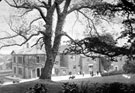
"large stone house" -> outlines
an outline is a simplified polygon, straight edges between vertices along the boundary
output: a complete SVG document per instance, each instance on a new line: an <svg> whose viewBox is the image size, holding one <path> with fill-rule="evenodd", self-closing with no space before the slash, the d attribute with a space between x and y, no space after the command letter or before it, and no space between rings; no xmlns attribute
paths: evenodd
<svg viewBox="0 0 135 93"><path fill-rule="evenodd" d="M14 75L14 76L27 79L30 78L35 78L40 76L46 60L46 55L44 50L40 50L39 48L34 47L32 48L24 48L21 50L17 51L13 51L12 54L12 68ZM94 59L80 55L74 55L68 54L66 55L62 54L62 52L65 48L65 46L62 46L59 48L59 52L57 56L56 57L54 66L52 70L52 75L68 75L69 73L76 74L82 73L89 74L89 68L93 67L92 68L95 74L97 72L102 72L104 69L100 61L101 61L100 57L98 57Z"/></svg>
<svg viewBox="0 0 135 93"><path fill-rule="evenodd" d="M43 65L45 61L45 56L44 52L38 49L38 50L33 49L35 48L25 48L27 49L23 49L18 51L13 51L12 54L12 69L15 76L22 78L35 78L39 76L40 76L41 72L41 68L42 69L44 65Z"/></svg>
<svg viewBox="0 0 135 93"><path fill-rule="evenodd" d="M17 51L13 51L12 54L12 68L14 75L14 76L22 78L35 78L40 76L41 74L42 69L44 66L46 59L46 55L44 50L40 50L39 48L34 47L32 48L24 48L21 50ZM74 55L64 55L60 52L63 51L63 48L60 48L58 55L56 57L54 66L52 71L52 75L65 75L69 74L70 71L73 71L73 69L71 65L78 64L77 61L75 64L75 60L72 56Z"/></svg>

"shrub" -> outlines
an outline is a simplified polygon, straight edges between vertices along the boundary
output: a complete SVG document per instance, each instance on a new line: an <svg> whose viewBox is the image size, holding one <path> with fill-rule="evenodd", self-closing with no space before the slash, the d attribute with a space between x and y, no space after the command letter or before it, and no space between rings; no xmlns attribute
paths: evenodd
<svg viewBox="0 0 135 93"><path fill-rule="evenodd" d="M82 81L81 85L78 85L74 83L70 84L71 83L64 83L62 87L63 87L63 89L62 93L94 93L94 91L96 91L98 87L97 88L98 83L88 84L90 83L83 83ZM96 93L98 93L97 91ZM100 93L100 92L99 91L99 93Z"/></svg>
<svg viewBox="0 0 135 93"><path fill-rule="evenodd" d="M116 82L108 84L106 83L101 86L101 91L103 91L99 93L135 93L135 85L133 84L127 84Z"/></svg>
<svg viewBox="0 0 135 93"><path fill-rule="evenodd" d="M35 86L30 88L24 93L47 93L47 89L45 85L46 84L37 84L35 85L33 85Z"/></svg>
<svg viewBox="0 0 135 93"><path fill-rule="evenodd" d="M74 83L72 84L68 83L64 83L62 87L63 87L63 91L61 92L66 93L79 93L78 89L78 85Z"/></svg>
<svg viewBox="0 0 135 93"><path fill-rule="evenodd" d="M123 70L127 73L135 73L135 63L126 62L123 67Z"/></svg>
<svg viewBox="0 0 135 93"><path fill-rule="evenodd" d="M80 86L76 84L72 83L74 84L64 83L63 88L63 92L61 93L135 93L135 84L127 84L116 82L112 83L103 83L105 84L95 83L90 84L86 83L88 84L83 83L82 82Z"/></svg>

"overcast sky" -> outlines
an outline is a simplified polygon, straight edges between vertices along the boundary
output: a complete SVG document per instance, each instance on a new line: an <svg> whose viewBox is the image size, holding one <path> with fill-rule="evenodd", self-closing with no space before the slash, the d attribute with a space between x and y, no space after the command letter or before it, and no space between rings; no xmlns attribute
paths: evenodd
<svg viewBox="0 0 135 93"><path fill-rule="evenodd" d="M6 4L4 0L2 0L0 3L0 33L1 37L0 35L1 38L2 36L3 31L9 31L10 30L7 24L7 20L9 16L12 12L12 8L11 8ZM0 53L7 54L9 54L13 49L13 47L9 47L11 48L6 48L0 49Z"/></svg>

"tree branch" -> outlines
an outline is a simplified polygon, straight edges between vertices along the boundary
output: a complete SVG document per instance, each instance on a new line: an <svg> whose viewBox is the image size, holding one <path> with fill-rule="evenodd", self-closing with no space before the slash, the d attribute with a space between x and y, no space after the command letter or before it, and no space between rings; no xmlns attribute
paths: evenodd
<svg viewBox="0 0 135 93"><path fill-rule="evenodd" d="M27 14L32 11L34 10L32 9L30 9L24 12L24 13L19 16L20 17L21 17Z"/></svg>
<svg viewBox="0 0 135 93"><path fill-rule="evenodd" d="M73 7L69 10L67 12L68 14L74 11L75 11L85 8L91 9L92 7L93 6L83 5L74 5L74 7Z"/></svg>
<svg viewBox="0 0 135 93"><path fill-rule="evenodd" d="M52 4L52 0L48 0L48 5L51 6Z"/></svg>
<svg viewBox="0 0 135 93"><path fill-rule="evenodd" d="M85 17L89 20L90 20L95 31L98 36L100 36L96 28L92 19L90 19L87 15L82 12L83 11L78 10L78 12L79 12Z"/></svg>
<svg viewBox="0 0 135 93"><path fill-rule="evenodd" d="M57 15L59 16L61 12L60 7L56 2L56 7Z"/></svg>
<svg viewBox="0 0 135 93"><path fill-rule="evenodd" d="M14 46L21 46L28 42L32 37L37 36L41 33L39 32L35 34L33 34L27 38L23 36L21 36L25 38L25 41L20 44L9 44L1 46L0 49L5 47Z"/></svg>
<svg viewBox="0 0 135 93"><path fill-rule="evenodd" d="M67 13L69 5L70 5L71 0L66 0L65 5L63 11L63 13Z"/></svg>
<svg viewBox="0 0 135 93"><path fill-rule="evenodd" d="M87 49L83 47L82 44L81 44L77 42L72 38L65 32L63 32L63 35L67 37L73 42L81 48L81 53L86 54L84 53L85 51L83 50Z"/></svg>
<svg viewBox="0 0 135 93"><path fill-rule="evenodd" d="M41 37L36 41L37 42L30 47L33 47L38 44L41 39L43 39L43 37Z"/></svg>
<svg viewBox="0 0 135 93"><path fill-rule="evenodd" d="M39 12L44 21L47 22L46 18L41 8L37 6L35 6L35 10L36 8Z"/></svg>
<svg viewBox="0 0 135 93"><path fill-rule="evenodd" d="M4 1L10 6L16 8L20 8L29 9L33 9L33 7L31 7L29 3L24 3L21 5L17 5L17 3L13 0L15 5L11 4L6 0Z"/></svg>
<svg viewBox="0 0 135 93"><path fill-rule="evenodd" d="M43 18L41 17L37 17L39 18L34 19L31 21L27 30L24 30L27 32L31 30L31 27L33 23Z"/></svg>
<svg viewBox="0 0 135 93"><path fill-rule="evenodd" d="M39 7L45 7L47 10L49 7L49 5L44 1L37 0L42 4L44 5Z"/></svg>
<svg viewBox="0 0 135 93"><path fill-rule="evenodd" d="M38 10L41 16L46 23L46 18L42 10L39 6L35 5L31 5L31 4L27 2L28 3L24 3L21 5L17 5L17 4L14 0L14 4L16 5L11 4L6 0L5 0L8 5L12 7L19 8L30 9L31 10L35 9ZM45 8L46 8L46 7L45 6Z"/></svg>
<svg viewBox="0 0 135 93"><path fill-rule="evenodd" d="M0 40L9 39L13 38L18 36L18 34L8 37L6 37L0 38Z"/></svg>

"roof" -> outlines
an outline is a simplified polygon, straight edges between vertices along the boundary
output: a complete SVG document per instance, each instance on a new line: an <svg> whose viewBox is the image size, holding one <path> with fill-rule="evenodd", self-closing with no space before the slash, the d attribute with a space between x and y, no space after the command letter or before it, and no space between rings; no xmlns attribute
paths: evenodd
<svg viewBox="0 0 135 93"><path fill-rule="evenodd" d="M44 49L41 49L34 47L30 48L25 48L18 50L13 51L12 54L45 54L46 53ZM59 53L62 53L63 52L66 47L67 49L67 45L63 45L59 47Z"/></svg>
<svg viewBox="0 0 135 93"><path fill-rule="evenodd" d="M45 54L45 51L40 49L38 49L34 47L32 48L24 48L20 50L14 51L13 54Z"/></svg>

